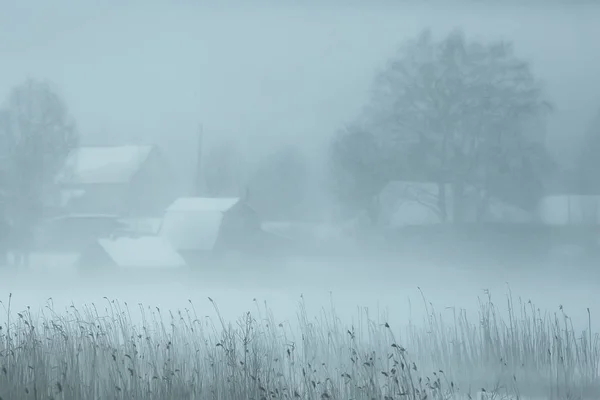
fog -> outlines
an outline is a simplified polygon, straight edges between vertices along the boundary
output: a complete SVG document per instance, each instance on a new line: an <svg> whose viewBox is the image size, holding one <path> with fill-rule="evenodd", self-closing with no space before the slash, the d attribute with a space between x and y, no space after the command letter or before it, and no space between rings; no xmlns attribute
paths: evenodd
<svg viewBox="0 0 600 400"><path fill-rule="evenodd" d="M49 78L64 96L86 142L157 142L166 149L180 174L191 180L195 158L196 131L201 122L209 141L227 136L245 144L248 155L257 158L280 143L294 143L320 162L332 134L361 111L374 75L402 40L429 26L439 35L457 26L477 38L508 38L514 40L519 55L531 61L534 72L547 84L548 91L558 110L548 123L550 148L566 163L572 162L578 137L583 133L600 103L600 82L596 73L600 68L598 9L593 6L544 5L534 6L465 4L416 6L386 2L375 6L357 3L317 5L312 3L280 5L262 2L252 7L231 2L216 6L183 2L163 3L69 2L0 2L0 51L1 57L0 94L5 95L13 85L28 77ZM447 288L451 300L459 292L471 299L482 288L476 284L467 291ZM402 265L403 275L411 277L419 267ZM339 290L333 276L329 279L315 278ZM251 293L254 281L245 286L249 297L261 297ZM537 284L529 295L543 297ZM28 304L29 295L16 296ZM174 301L171 294L164 293L166 301ZM553 294L553 299L573 299ZM440 288L429 290L432 297ZM153 302L163 301L153 295Z"/></svg>
<svg viewBox="0 0 600 400"><path fill-rule="evenodd" d="M248 153L259 156L268 148L283 142L296 144L315 154L320 153L333 133L356 115L364 103L375 72L383 65L401 41L430 26L439 34L461 26L471 36L487 39L509 38L514 40L519 55L532 62L533 71L547 83L548 91L558 110L549 124L551 148L569 163L574 156L575 138L580 136L596 111L600 84L595 73L599 68L597 7L548 5L538 7L464 4L419 6L384 3L376 6L355 3L319 5L313 3L277 5L266 2L250 7L227 2L220 6L175 2L169 5L135 2L118 6L109 2L72 5L60 2L19 5L5 0L0 27L0 49L2 56L1 95L25 77L49 78L61 90L86 139L97 140L111 138L134 141L156 141L168 148L182 173L192 165L195 134L199 123L203 124L208 137L232 137L246 144Z"/></svg>
<svg viewBox="0 0 600 400"><path fill-rule="evenodd" d="M196 129L201 122L209 140L229 136L245 144L247 153L256 158L281 143L294 143L319 160L333 133L357 114L366 99L373 76L403 39L415 35L421 28L432 27L440 35L457 26L478 38L513 38L519 54L532 62L534 72L543 79L558 110L549 123L549 146L566 162L572 162L574 147L600 103L600 82L596 73L600 68L599 46L600 26L596 23L600 12L597 7L550 5L543 6L483 5L468 4L419 6L382 3L376 6L361 4L301 4L277 5L264 2L251 7L228 2L220 6L175 2L168 5L133 2L128 4L80 2L76 5L66 2L30 2L23 4L3 0L0 27L0 51L1 57L0 94L5 95L13 85L28 77L44 77L54 82L68 103L86 142L156 142L165 147L180 172L191 177L195 154ZM469 292L447 288L452 299L458 291L471 298L482 288L476 285ZM411 277L417 267L403 266L403 275ZM314 278L327 283L336 289L336 279ZM529 295L542 297L537 286ZM252 293L250 282L247 297L261 297ZM17 296L27 303L30 296ZM567 300L573 296L552 296ZM430 297L441 288L430 290Z"/></svg>
<svg viewBox="0 0 600 400"><path fill-rule="evenodd" d="M283 5L264 1L251 6L222 1L219 5L188 1L164 2L19 2L0 0L0 98L5 98L13 86L30 77L50 80L62 95L76 121L84 144L152 143L161 146L182 185L190 188L196 172L198 130L201 125L208 150L225 141L241 147L244 162L253 166L285 144L300 150L309 162L311 201L316 215L328 216L338 209L325 180L329 145L335 133L359 114L368 100L373 79L402 41L429 27L440 38L458 26L469 38L486 40L507 39L513 41L518 56L530 62L533 73L543 81L556 110L547 120L547 147L561 165L575 165L582 140L600 106L600 8L596 6L545 5L489 5L469 3L414 5L388 1L373 5L363 2L295 2ZM511 263L490 257L478 263L438 259L432 262L342 243L354 252L344 256L296 254L260 265L241 259L208 265L193 274L163 271L135 276L118 273L90 279L70 269L46 270L40 264L28 271L0 273L0 298L5 306L10 292L13 310L41 310L50 301L56 310L115 299L135 309L140 304L168 309L185 309L192 303L200 315L216 315L209 297L216 301L225 319L232 320L266 302L277 320L294 320L302 299L313 316L333 305L341 318L351 324L358 308L367 307L391 325L400 326L424 319L423 296L443 315L451 316L451 307L466 309L476 322L479 299L489 291L501 308L508 293L553 314L563 306L577 330L588 328L588 306L595 317L600 283L596 270L570 262L536 265L513 257ZM592 317L593 331L600 331L599 318Z"/></svg>

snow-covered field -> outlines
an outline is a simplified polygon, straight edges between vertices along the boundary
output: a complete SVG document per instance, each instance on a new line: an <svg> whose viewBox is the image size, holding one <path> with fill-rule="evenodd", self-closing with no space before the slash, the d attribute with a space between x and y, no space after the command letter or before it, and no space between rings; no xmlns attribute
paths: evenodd
<svg viewBox="0 0 600 400"><path fill-rule="evenodd" d="M569 270L504 270L488 266L461 268L393 262L295 261L284 262L279 269L228 265L218 272L188 274L168 271L154 276L99 276L86 280L65 272L49 274L38 273L1 274L0 297L6 308L10 297L13 323L23 321L16 313L26 316L30 311L33 325L39 312L70 331L71 343L63 343L46 329L43 334L58 343L42 342L48 351L77 351L85 358L88 344L79 333L86 329L105 330L107 343L125 345L137 333L172 342L172 348L183 353L169 360L187 373L208 363L207 357L222 357L213 351L219 340L239 341L249 322L244 317L248 311L256 321L250 330L256 334L253 350L283 359L292 341L298 350L303 349L302 357L278 372L291 380L311 363L316 369L315 376L330 377L332 386L321 391L335 398L367 398L365 393L339 379L345 368L353 368L352 349L377 352L377 379L389 378L391 366L390 346L397 343L407 348L408 357L417 361L423 368L417 370L435 380L432 372L442 368L465 393L470 383L472 397L480 385L492 390L495 384L504 385L498 391L514 392L508 375L515 374L522 394L555 394L555 398L567 398L564 389L576 393L584 383L588 390L597 384L596 332L600 332L596 316L600 285L584 276L574 277ZM153 364L170 355L163 349L151 355L149 344L136 343L141 357L154 357ZM219 375L202 382L208 387L228 375L243 372L223 369ZM61 358L42 354L34 359L51 365ZM139 383L126 382L130 395L139 395ZM192 357L189 353L190 346L207 354ZM368 380L368 372L359 368L354 373ZM118 353L115 348L101 357L109 358ZM95 329L83 323L97 318ZM235 398L224 392L214 398ZM307 399L316 394L307 392L301 395ZM488 294L495 307L491 314ZM282 382L269 381L272 389ZM107 366L109 375L118 373ZM106 389L108 382L98 384ZM21 340L28 337L21 331ZM387 389L390 382L381 382ZM66 363L77 362L70 357ZM108 314L109 320L99 319ZM528 365L516 366L517 361ZM321 369L314 365L319 360Z"/></svg>

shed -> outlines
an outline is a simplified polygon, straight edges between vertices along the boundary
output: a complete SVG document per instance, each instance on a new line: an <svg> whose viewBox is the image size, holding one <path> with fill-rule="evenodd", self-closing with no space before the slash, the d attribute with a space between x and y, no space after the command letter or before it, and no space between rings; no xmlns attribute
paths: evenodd
<svg viewBox="0 0 600 400"><path fill-rule="evenodd" d="M177 269L186 267L186 263L182 257L167 241L160 237L156 236L145 236L135 238L125 237L107 238L99 239L82 254L79 260L81 268L88 270L119 269Z"/></svg>
<svg viewBox="0 0 600 400"><path fill-rule="evenodd" d="M176 200L167 208L158 234L167 240L190 262L196 262L204 260L207 255L216 251L225 250L232 250L243 251L252 247L252 240L260 231L260 221L256 213L246 202L239 198L222 198L184 197Z"/></svg>
<svg viewBox="0 0 600 400"><path fill-rule="evenodd" d="M173 199L174 179L169 165L158 148L153 145L126 145L122 146L85 146L72 150L67 157L63 167L54 179L60 190L53 202L55 208L81 213L110 213L125 216L153 216L160 215L166 206Z"/></svg>

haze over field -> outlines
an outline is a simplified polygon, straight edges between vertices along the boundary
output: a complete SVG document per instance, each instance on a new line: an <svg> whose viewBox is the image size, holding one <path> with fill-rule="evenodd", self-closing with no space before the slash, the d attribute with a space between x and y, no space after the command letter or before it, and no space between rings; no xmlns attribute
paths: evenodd
<svg viewBox="0 0 600 400"><path fill-rule="evenodd" d="M50 81L77 125L66 124L56 164L28 176L10 163L12 152L0 149L0 253L37 254L18 271L0 258L0 302L14 312L30 309L35 313L50 305L58 314L93 303L103 310L111 299L130 306L133 323L143 323L137 305L173 310L194 307L199 315L219 319L209 298L215 301L225 321L232 321L266 303L276 322L296 321L301 300L312 317L333 306L343 324L357 324L356 316L368 308L370 317L397 328L427 320L428 303L451 322L455 310L465 309L475 326L482 320L480 299L487 299L488 290L503 316L510 319L506 295L532 304L551 317L565 310L576 332L586 331L590 341L600 330L600 273L597 269L600 217L600 184L582 183L577 193L565 192L581 176L593 176L600 165L581 167L582 149L590 148L592 162L597 148L585 141L590 132L600 131L600 44L600 6L555 4L529 5L467 3L418 5L401 2L313 2L237 4L233 2L114 2L52 1L21 2L0 0L0 99L10 99L0 103L0 146L11 149L9 121L16 86L30 78ZM531 154L551 158L563 175L561 189L535 192L536 205L527 210L523 231L537 226L522 240L516 229L504 231L467 230L484 221L459 221L457 206L447 205L445 177L433 183L439 196L432 206L417 198L417 207L385 214L381 192L389 181L439 176L413 159L393 165L386 162L402 153L391 147L396 137L373 146L381 153L369 154L371 142L352 142L339 164L367 189L334 187L331 169L335 139L371 130L394 131L369 114L371 125L354 124L370 107L401 103L371 101L375 79L405 41L414 39L430 27L434 40L421 35L422 48L438 43L509 41L514 45L514 55L531 69L525 72L522 108L530 110L536 134L538 105L548 99L554 111L540 125L545 134L542 147L527 147L511 177L528 175L518 185L497 185L518 196L540 182L554 181L553 171ZM106 245L72 250L66 238L85 236L74 228L59 241L47 223L39 223L50 241L38 250L20 229L19 220L38 236L37 223L70 214L86 217L100 215L119 229L98 228L113 241L127 220L130 237L159 236L165 247L180 255L194 271L108 272L91 276L78 270L82 265L67 260L50 263L48 253L78 253L78 261L97 258L106 263ZM138 197L127 197L128 213L113 212L115 192L97 195L99 210L78 205L71 209L55 199L40 202L43 218L20 204L57 185L61 196L91 182L57 182L52 174L78 147L153 144L138 163L152 162L145 183L133 187ZM265 258L245 255L248 247L235 248L233 257L206 260L186 248L178 248L164 227L175 199L190 197L227 198L237 205L249 200L250 220L263 235L251 248L278 248ZM432 218L459 231L448 239L446 230L403 231L402 217ZM594 223L585 211L572 211L572 197L595 197ZM209 211L217 214L212 251L231 207L216 205ZM468 131L473 115L496 120L482 108L461 113ZM425 160L438 155L435 139L424 146L432 153L410 151ZM503 243L497 255L480 243L490 238ZM497 123L501 130L522 132L508 118ZM575 257L590 247L592 263L585 264ZM584 232L567 230L575 213ZM507 114L513 111L510 99L495 106ZM528 182L529 161L542 171ZM568 223L547 223L553 216L568 214ZM475 185L482 194L489 187L474 174ZM532 76L543 85L544 96L537 96ZM342 160L354 160L368 172L357 171ZM561 196L568 198L568 211L557 209ZM38 152L15 160L46 159ZM405 115L405 119L415 132L422 126ZM488 170L505 168L492 163L482 175L496 177ZM160 174L165 165L173 166L173 175ZM151 212L137 215L138 201ZM525 256L525 249L536 248L535 256ZM542 202L550 215L539 216ZM472 157L491 159L490 151ZM480 209L465 200L465 210ZM451 178L463 175L462 163ZM8 319L1 310L0 326ZM102 187L124 183L100 182ZM244 242L234 234L231 243ZM600 377L586 377L595 385ZM421 167L428 172L410 174Z"/></svg>

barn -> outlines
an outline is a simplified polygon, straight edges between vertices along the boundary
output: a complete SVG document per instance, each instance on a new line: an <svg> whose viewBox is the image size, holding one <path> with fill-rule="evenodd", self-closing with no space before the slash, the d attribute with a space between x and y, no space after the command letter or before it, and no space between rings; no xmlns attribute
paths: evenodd
<svg viewBox="0 0 600 400"><path fill-rule="evenodd" d="M196 265L211 259L216 253L233 252L251 252L256 249L257 241L262 235L260 218L252 207L242 199L236 197L230 198L184 197L176 200L167 208L158 234L171 243L190 265Z"/></svg>

